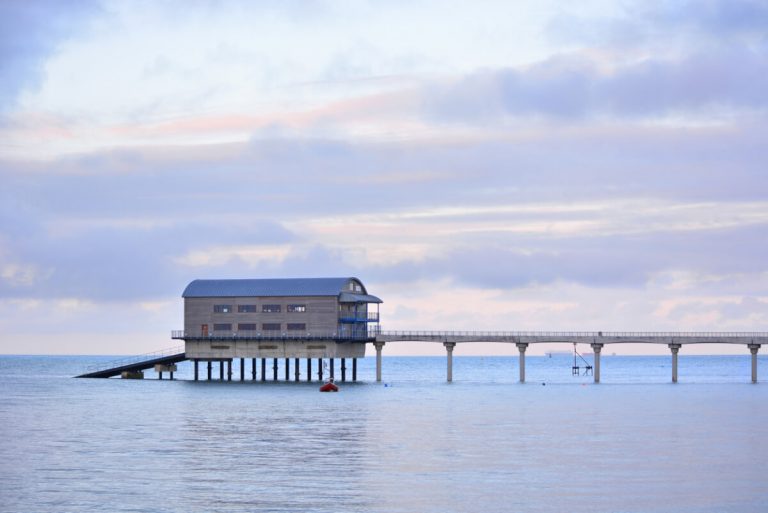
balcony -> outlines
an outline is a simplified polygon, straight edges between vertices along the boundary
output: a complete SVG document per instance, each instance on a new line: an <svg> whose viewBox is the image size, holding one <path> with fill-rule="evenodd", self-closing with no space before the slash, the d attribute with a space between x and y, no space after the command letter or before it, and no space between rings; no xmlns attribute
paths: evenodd
<svg viewBox="0 0 768 513"><path fill-rule="evenodd" d="M339 317L339 323L375 323L379 322L379 312L366 312L368 313L360 312L340 312Z"/></svg>

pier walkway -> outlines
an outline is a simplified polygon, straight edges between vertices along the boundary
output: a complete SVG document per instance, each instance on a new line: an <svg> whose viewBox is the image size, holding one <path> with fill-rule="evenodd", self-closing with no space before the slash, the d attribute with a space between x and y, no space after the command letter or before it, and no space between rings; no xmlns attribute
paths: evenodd
<svg viewBox="0 0 768 513"><path fill-rule="evenodd" d="M744 345L749 349L752 356L751 366L752 382L757 383L757 353L762 344L768 343L768 332L575 332L543 332L529 331L509 332L429 331L379 331L373 344L376 349L376 381L381 381L382 349L387 342L430 342L441 343L445 346L447 354L447 381L452 381L452 354L457 343L489 342L515 344L519 351L519 382L525 383L525 352L530 344L547 343L589 344L594 353L594 383L600 383L600 359L602 348L607 344L622 344L635 343L668 345L672 356L672 382L676 383L678 379L678 353L682 346L693 344L731 344Z"/></svg>

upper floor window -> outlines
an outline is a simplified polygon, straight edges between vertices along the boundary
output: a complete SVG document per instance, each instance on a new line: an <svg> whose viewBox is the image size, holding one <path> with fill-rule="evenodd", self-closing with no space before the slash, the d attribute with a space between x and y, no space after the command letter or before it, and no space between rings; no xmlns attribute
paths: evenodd
<svg viewBox="0 0 768 513"><path fill-rule="evenodd" d="M263 323L262 326L262 330L267 331L278 331L282 328L280 323Z"/></svg>
<svg viewBox="0 0 768 513"><path fill-rule="evenodd" d="M214 305L214 313L231 313L233 310L232 305L218 304L219 305Z"/></svg>
<svg viewBox="0 0 768 513"><path fill-rule="evenodd" d="M241 313L254 313L257 311L256 306L257 305L238 305L238 312Z"/></svg>
<svg viewBox="0 0 768 513"><path fill-rule="evenodd" d="M287 312L306 312L306 305L302 304L291 304L287 305Z"/></svg>
<svg viewBox="0 0 768 513"><path fill-rule="evenodd" d="M306 324L304 323L288 323L287 326L287 330L299 330L303 331L306 330Z"/></svg>
<svg viewBox="0 0 768 513"><path fill-rule="evenodd" d="M257 328L255 323L239 323L237 327L238 327L238 331L255 331Z"/></svg>
<svg viewBox="0 0 768 513"><path fill-rule="evenodd" d="M224 324L224 323L220 324L214 324L213 327L214 331L231 331L232 329L232 325L228 323Z"/></svg>
<svg viewBox="0 0 768 513"><path fill-rule="evenodd" d="M277 313L281 312L281 305L277 304L266 304L262 305L262 312L267 313Z"/></svg>

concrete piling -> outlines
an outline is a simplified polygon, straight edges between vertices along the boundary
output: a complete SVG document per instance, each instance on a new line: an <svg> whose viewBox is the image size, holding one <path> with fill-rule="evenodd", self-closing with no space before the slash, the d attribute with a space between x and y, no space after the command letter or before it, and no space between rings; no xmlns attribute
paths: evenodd
<svg viewBox="0 0 768 513"><path fill-rule="evenodd" d="M452 357L454 348L456 344L453 342L444 342L443 344L446 349L447 353L447 382L452 382Z"/></svg>
<svg viewBox="0 0 768 513"><path fill-rule="evenodd" d="M761 346L761 344L750 343L752 344L747 344L751 354L751 379L752 383L757 383L757 357L758 351Z"/></svg>
<svg viewBox="0 0 768 513"><path fill-rule="evenodd" d="M374 342L374 346L376 350L376 381L381 383L382 379L382 349L386 343L376 341L378 342Z"/></svg>
<svg viewBox="0 0 768 513"><path fill-rule="evenodd" d="M681 347L681 344L675 343L671 343L667 345L670 349L672 354L672 382L677 384L678 378L678 353Z"/></svg>
<svg viewBox="0 0 768 513"><path fill-rule="evenodd" d="M591 346L593 350L594 354L594 383L600 383L600 361L601 351L604 344L600 343L592 343Z"/></svg>
<svg viewBox="0 0 768 513"><path fill-rule="evenodd" d="M525 383L525 352L528 346L528 343L517 343L516 345L519 350L519 383Z"/></svg>

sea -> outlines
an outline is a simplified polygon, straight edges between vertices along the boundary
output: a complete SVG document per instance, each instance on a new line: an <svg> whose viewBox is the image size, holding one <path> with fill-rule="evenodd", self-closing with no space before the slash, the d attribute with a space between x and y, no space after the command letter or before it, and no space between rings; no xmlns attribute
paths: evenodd
<svg viewBox="0 0 768 513"><path fill-rule="evenodd" d="M445 357L383 357L383 382L375 381L375 357L358 360L358 381L341 383L339 393L318 393L319 382L270 381L251 380L250 360L242 383L236 359L232 381L192 381L192 364L181 363L173 381L148 370L145 380L73 379L92 365L103 364L115 357L81 356L0 356L0 513L120 512L437 512L632 512L763 513L768 511L768 358L759 356L758 373L765 383L750 383L750 356L679 356L679 382L672 385L670 356L602 356L600 385L583 369L574 377L570 355L527 356L525 384L518 383L517 357L454 357L453 382L447 383ZM302 359L301 380L307 379Z"/></svg>

